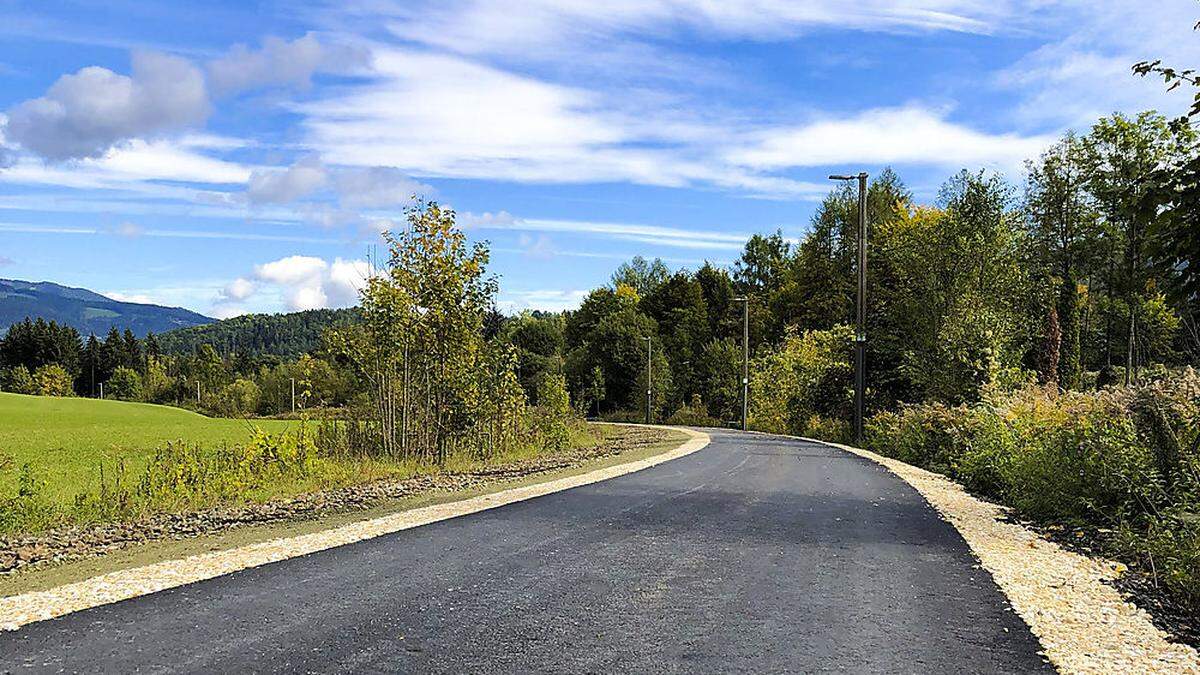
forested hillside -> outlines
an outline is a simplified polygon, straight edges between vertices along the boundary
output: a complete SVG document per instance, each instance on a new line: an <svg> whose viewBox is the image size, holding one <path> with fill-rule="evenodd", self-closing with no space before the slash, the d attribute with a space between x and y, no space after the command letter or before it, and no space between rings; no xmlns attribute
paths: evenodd
<svg viewBox="0 0 1200 675"><path fill-rule="evenodd" d="M319 347L322 333L328 328L349 323L357 316L355 309L317 309L285 314L249 314L223 320L207 325L169 331L158 336L158 343L164 354L181 354L192 353L201 345L207 344L224 353L234 353L252 357L273 356L291 359L310 352Z"/></svg>
<svg viewBox="0 0 1200 675"><path fill-rule="evenodd" d="M213 319L185 309L148 304L120 302L85 289L67 287L49 282L34 282L0 279L0 329L4 329L27 318L40 318L73 328L83 335L93 334L104 335L113 327L122 332L129 329L137 338L151 333L211 323Z"/></svg>

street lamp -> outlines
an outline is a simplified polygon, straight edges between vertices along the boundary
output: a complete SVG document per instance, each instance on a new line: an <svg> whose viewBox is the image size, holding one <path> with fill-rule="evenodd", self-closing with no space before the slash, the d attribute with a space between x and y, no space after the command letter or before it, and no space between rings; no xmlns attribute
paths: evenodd
<svg viewBox="0 0 1200 675"><path fill-rule="evenodd" d="M738 297L732 300L743 303L743 363L742 386L742 402L741 427L743 431L747 430L749 385L748 374L749 333L748 328L748 296Z"/></svg>
<svg viewBox="0 0 1200 675"><path fill-rule="evenodd" d="M866 197L868 173L861 172L856 175L830 175L830 180L847 181L858 179L858 233L857 242L858 280L855 348L855 412L854 424L856 444L861 447L863 442L865 383L866 309L866 256L867 222Z"/></svg>
<svg viewBox="0 0 1200 675"><path fill-rule="evenodd" d="M646 394L646 424L651 424L652 420L652 384L651 337L645 335L642 339L646 342L647 348L647 381L646 385L647 389Z"/></svg>

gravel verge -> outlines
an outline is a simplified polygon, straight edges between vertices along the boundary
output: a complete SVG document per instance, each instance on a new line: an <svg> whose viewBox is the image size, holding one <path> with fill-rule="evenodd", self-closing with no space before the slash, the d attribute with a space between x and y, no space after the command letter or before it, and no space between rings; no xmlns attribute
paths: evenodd
<svg viewBox="0 0 1200 675"><path fill-rule="evenodd" d="M1125 600L1113 584L1126 569L1120 563L1072 552L1011 520L1006 508L970 496L961 486L946 477L858 448L829 442L829 444L881 464L913 486L949 522L954 525L1043 646L1046 656L1063 673L1200 673L1200 658L1192 647L1172 642L1169 635L1157 627L1148 612Z"/></svg>
<svg viewBox="0 0 1200 675"><path fill-rule="evenodd" d="M709 443L707 434L679 429L690 438L676 448L660 454L575 475L445 503L418 508L300 536L284 538L112 572L60 587L0 598L0 630L17 630L20 626L88 608L119 601L314 552L583 485L630 473L695 452ZM219 528L232 517L230 527L245 522L264 522L285 517L279 513L309 514L319 507L313 504L328 503L330 493L319 494L261 506L269 508L260 512L249 506L246 512L227 517L205 512L181 516L192 518L181 536L196 536L206 527ZM557 455L529 462L522 462L458 476L485 483L549 472L632 449L628 447L598 455L591 448L574 454L573 461ZM412 493L395 492L404 481L361 487L378 489L369 496L362 496L358 504L366 505ZM129 543L113 544L97 541L93 555L100 554L107 545L128 545L151 532L174 532L169 525L158 530L140 529L141 534L114 536ZM663 440L651 434L654 441L642 440L642 446ZM242 514L253 520L235 520ZM41 543L49 548L49 536ZM296 503L292 511L284 505Z"/></svg>

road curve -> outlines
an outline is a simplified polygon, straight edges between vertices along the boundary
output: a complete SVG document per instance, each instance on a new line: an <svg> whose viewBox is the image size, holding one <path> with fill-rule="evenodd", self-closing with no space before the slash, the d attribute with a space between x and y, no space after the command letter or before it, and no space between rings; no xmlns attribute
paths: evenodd
<svg viewBox="0 0 1200 675"><path fill-rule="evenodd" d="M85 611L0 634L0 671L346 672L562 672L1028 672L1051 669L1038 654L1039 645L953 527L940 519L915 490L880 466L829 446L772 436L712 431L712 444L699 452L637 473Z"/></svg>

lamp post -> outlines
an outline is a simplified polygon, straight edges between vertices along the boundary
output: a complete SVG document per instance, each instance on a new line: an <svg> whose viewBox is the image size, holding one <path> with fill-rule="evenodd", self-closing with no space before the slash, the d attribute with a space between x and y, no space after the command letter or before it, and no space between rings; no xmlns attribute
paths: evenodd
<svg viewBox="0 0 1200 675"><path fill-rule="evenodd" d="M856 175L830 175L831 180L847 181L858 179L858 222L857 255L858 279L855 347L855 403L854 424L856 445L862 446L863 440L865 385L866 310L866 256L867 222L866 197L868 173L862 171Z"/></svg>
<svg viewBox="0 0 1200 675"><path fill-rule="evenodd" d="M742 394L741 429L744 431L747 430L749 385L748 374L749 335L748 324L748 296L734 298L733 301L743 303L743 355Z"/></svg>
<svg viewBox="0 0 1200 675"><path fill-rule="evenodd" d="M646 372L647 376L646 391L646 424L652 424L652 382L651 337L646 336L642 338L646 342L647 348L647 367Z"/></svg>

